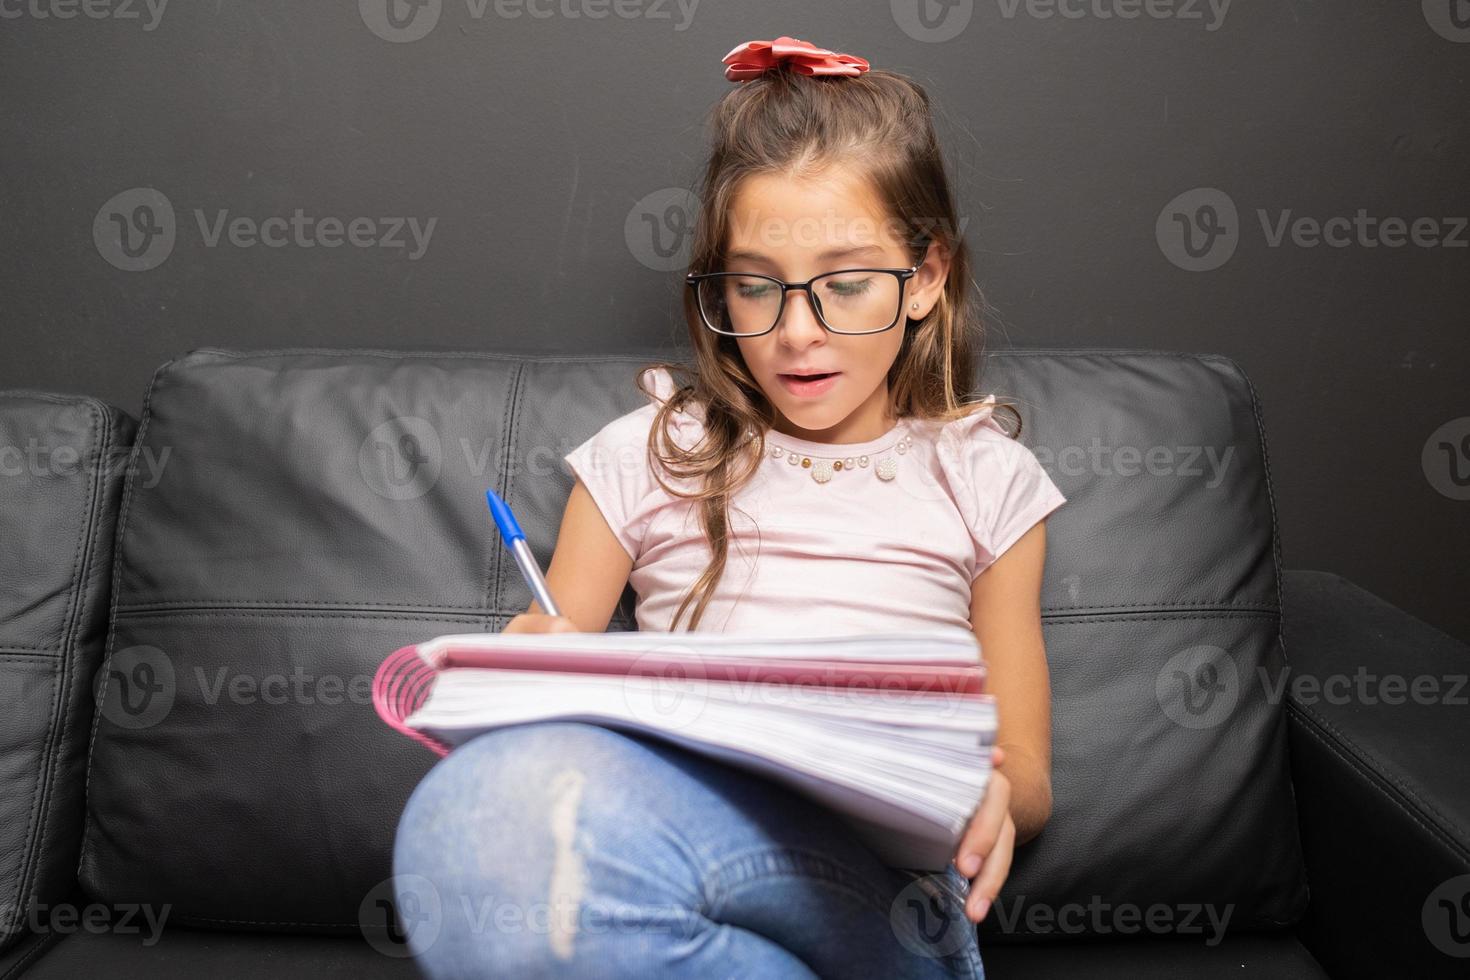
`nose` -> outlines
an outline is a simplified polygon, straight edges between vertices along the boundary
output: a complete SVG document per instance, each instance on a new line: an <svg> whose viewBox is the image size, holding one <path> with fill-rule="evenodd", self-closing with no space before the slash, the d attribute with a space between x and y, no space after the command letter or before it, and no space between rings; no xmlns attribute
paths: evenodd
<svg viewBox="0 0 1470 980"><path fill-rule="evenodd" d="M786 302L776 329L786 344L795 347L805 347L817 341L824 341L827 332L817 316L808 292L801 290L792 290L787 293Z"/></svg>

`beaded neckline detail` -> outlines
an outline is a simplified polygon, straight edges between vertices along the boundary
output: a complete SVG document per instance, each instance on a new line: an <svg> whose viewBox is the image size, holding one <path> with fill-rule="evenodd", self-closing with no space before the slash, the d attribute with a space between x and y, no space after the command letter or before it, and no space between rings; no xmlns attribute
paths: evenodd
<svg viewBox="0 0 1470 980"><path fill-rule="evenodd" d="M815 482L822 484L829 482L837 473L870 470L882 481L891 481L896 477L899 458L906 454L911 446L913 437L903 419L888 434L900 433L897 439L884 446L872 448L874 443L882 442L886 437L866 442L834 446L848 451L839 456L825 456L809 451L807 447L821 445L806 440L790 439L773 433L774 441L768 436L766 455L777 461L784 460L789 466L807 468Z"/></svg>

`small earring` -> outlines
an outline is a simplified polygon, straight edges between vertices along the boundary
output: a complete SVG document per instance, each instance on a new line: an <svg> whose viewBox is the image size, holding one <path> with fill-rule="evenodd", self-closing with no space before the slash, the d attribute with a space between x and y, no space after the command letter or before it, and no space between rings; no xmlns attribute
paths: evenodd
<svg viewBox="0 0 1470 980"><path fill-rule="evenodd" d="M919 308L919 303L915 302L913 302L911 308L915 310Z"/></svg>

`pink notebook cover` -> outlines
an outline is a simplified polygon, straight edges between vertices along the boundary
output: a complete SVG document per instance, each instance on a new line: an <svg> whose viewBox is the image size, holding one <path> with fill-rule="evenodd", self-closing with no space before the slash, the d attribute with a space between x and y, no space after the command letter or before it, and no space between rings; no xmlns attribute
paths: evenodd
<svg viewBox="0 0 1470 980"><path fill-rule="evenodd" d="M383 661L374 677L372 692L374 708L385 723L444 757L451 747L409 726L405 721L426 701L440 671L462 668L551 671L565 673L697 678L713 682L775 683L909 692L921 696L983 695L986 670L981 663L961 665L945 662L906 661L898 663L723 657L711 654L699 658L634 651L555 651L480 647L468 644L442 646L429 658L421 649L425 644L412 644L396 650Z"/></svg>

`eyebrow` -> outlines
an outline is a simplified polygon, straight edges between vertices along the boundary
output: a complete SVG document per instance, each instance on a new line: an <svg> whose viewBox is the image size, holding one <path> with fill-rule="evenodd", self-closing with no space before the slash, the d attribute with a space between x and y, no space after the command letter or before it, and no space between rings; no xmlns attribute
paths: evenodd
<svg viewBox="0 0 1470 980"><path fill-rule="evenodd" d="M857 255L869 254L883 251L878 245L839 247L822 252L818 257L818 261L823 261ZM727 260L746 260L758 262L772 263L771 259L758 253L747 250L734 250L727 255Z"/></svg>

